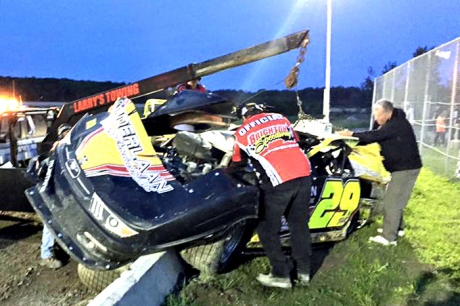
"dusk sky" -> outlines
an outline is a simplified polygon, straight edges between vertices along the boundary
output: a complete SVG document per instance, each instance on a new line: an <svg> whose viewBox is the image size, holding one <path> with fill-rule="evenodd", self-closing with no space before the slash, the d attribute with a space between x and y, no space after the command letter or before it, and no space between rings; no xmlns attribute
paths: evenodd
<svg viewBox="0 0 460 306"><path fill-rule="evenodd" d="M136 1L102 0L96 1L0 0L0 76L68 78L78 80L133 82L195 62L199 62L305 29L310 29L310 43L305 63L301 67L299 87L324 87L326 41L326 0L247 0L219 1L215 0L189 1L142 0ZM367 75L367 68L372 65L379 75L387 61L396 61L399 65L412 58L412 54L418 46L438 46L460 36L460 0L332 0L332 86L359 86ZM292 51L281 56L215 74L202 79L208 89L238 89L254 91L260 89L283 89L282 84L274 85L283 80L295 62L298 51Z"/></svg>

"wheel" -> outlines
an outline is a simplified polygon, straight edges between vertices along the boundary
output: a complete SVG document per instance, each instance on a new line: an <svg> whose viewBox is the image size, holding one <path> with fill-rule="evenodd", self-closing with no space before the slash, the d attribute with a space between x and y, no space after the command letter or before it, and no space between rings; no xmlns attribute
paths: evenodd
<svg viewBox="0 0 460 306"><path fill-rule="evenodd" d="M222 272L237 258L240 253L239 252L245 245L250 234L252 234L252 226L250 226L250 222L244 221L235 226L229 233L229 235L224 239L209 244L201 245L189 248L182 251L181 254L184 260L203 274L211 276Z"/></svg>
<svg viewBox="0 0 460 306"><path fill-rule="evenodd" d="M106 288L110 284L121 275L122 272L128 270L130 265L126 265L114 270L107 271L101 270L93 270L88 268L81 264L78 264L77 272L81 282L92 291L99 292Z"/></svg>

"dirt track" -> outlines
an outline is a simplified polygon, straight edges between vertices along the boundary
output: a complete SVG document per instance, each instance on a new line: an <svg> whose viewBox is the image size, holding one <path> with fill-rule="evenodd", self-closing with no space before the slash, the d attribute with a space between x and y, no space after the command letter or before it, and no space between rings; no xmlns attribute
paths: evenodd
<svg viewBox="0 0 460 306"><path fill-rule="evenodd" d="M42 226L37 217L33 214L13 213L0 212L0 305L5 306L35 305L40 306L57 305L61 306L76 305L86 305L95 295L84 287L79 281L76 270L77 265L63 254L58 254L68 262L62 269L54 270L40 266L40 245Z"/></svg>

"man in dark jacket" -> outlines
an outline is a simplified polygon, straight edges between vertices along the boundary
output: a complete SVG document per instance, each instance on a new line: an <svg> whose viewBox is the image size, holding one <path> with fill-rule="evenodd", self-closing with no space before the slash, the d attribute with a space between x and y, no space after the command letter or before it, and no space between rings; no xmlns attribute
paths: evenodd
<svg viewBox="0 0 460 306"><path fill-rule="evenodd" d="M406 118L406 115L402 109L394 108L392 103L386 100L380 100L374 105L373 114L376 123L375 127L372 131L356 133L346 130L338 133L344 136L353 136L359 138L360 142L365 143L371 143L376 142L380 144L381 148L381 153L384 158L383 163L385 167L391 174L391 180L388 186L384 199L384 220L383 229L379 229L380 235L370 238L371 241L385 245L396 245L398 236L404 235L403 211L408 202L416 180L420 172L422 164L416 141L415 135L411 125Z"/></svg>

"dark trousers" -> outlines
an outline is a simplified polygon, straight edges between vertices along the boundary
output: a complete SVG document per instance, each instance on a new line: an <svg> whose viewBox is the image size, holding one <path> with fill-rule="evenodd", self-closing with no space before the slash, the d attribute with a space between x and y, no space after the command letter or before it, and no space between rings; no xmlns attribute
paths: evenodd
<svg viewBox="0 0 460 306"><path fill-rule="evenodd" d="M261 190L261 219L257 230L262 244L272 267L272 275L278 277L289 277L291 269L287 258L282 251L279 233L281 225L281 218L284 213L288 223L291 236L292 257L297 267L297 273L310 274L310 259L312 251L310 233L308 226L309 214L309 206L311 191L311 177L303 177L289 181L277 186Z"/></svg>
<svg viewBox="0 0 460 306"><path fill-rule="evenodd" d="M438 139L439 140L441 145L445 145L445 132L436 132L436 133L435 137L434 142L435 147L438 143Z"/></svg>

